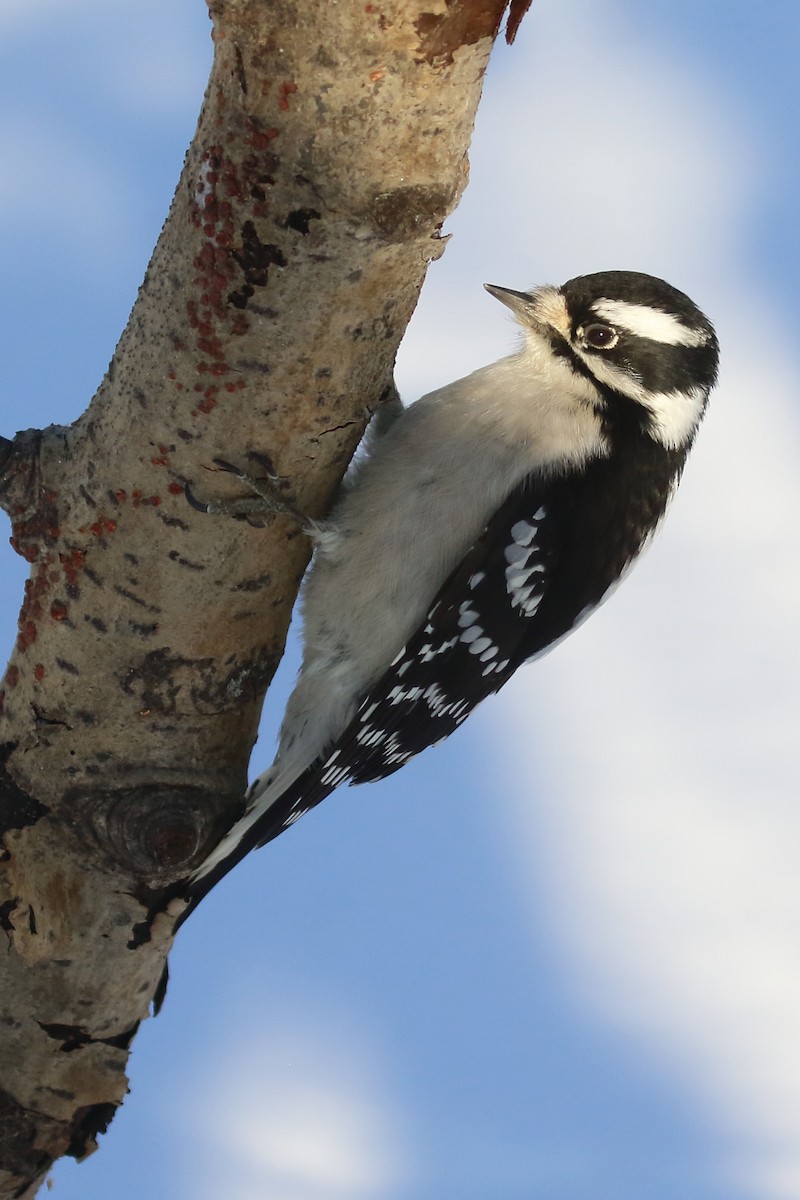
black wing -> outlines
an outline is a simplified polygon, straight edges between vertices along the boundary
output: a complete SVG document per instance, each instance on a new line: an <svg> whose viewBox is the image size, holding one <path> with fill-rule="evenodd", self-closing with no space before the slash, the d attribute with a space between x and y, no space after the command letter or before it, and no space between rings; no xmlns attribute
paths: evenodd
<svg viewBox="0 0 800 1200"><path fill-rule="evenodd" d="M581 471L549 477L529 476L515 487L440 589L423 624L361 702L356 715L330 752L310 767L266 814L259 841L264 844L343 783L365 783L387 777L423 749L448 737L484 698L500 689L522 663L543 653L573 629L598 606L636 556L662 516L685 459L685 451L668 452L643 438L632 453L591 460Z"/></svg>
<svg viewBox="0 0 800 1200"><path fill-rule="evenodd" d="M270 808L250 844L264 845L344 783L356 784L381 779L393 773L422 750L447 738L485 697L499 690L521 663L538 654L570 629L586 608L601 599L604 586L595 598L585 586L570 596L560 580L570 581L563 565L573 546L575 520L582 505L564 497L564 481L528 477L509 495L439 591L423 623L361 702L358 711L331 751L311 765ZM555 588L555 604L549 599Z"/></svg>
<svg viewBox="0 0 800 1200"><path fill-rule="evenodd" d="M625 463L612 457L594 460L577 474L550 477L529 476L513 490L440 589L422 625L362 701L354 717L333 748L310 766L247 832L229 857L183 893L191 900L182 922L214 884L254 847L268 843L343 783L362 783L387 777L426 747L447 738L486 696L499 690L522 663L546 651L594 609L632 561L660 519L685 457L683 453L648 455L640 450Z"/></svg>

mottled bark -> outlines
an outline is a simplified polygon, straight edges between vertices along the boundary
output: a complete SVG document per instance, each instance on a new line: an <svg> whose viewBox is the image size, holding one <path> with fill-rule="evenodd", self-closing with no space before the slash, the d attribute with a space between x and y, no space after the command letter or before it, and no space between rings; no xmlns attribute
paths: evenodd
<svg viewBox="0 0 800 1200"><path fill-rule="evenodd" d="M204 497L233 494L232 477L204 470L216 454L244 464L247 449L267 450L303 510L320 513L391 379L394 356L429 263L442 252L439 228L466 184L466 152L483 74L506 0L340 0L334 5L311 0L215 0L211 6L216 55L205 101L171 209L127 327L95 397L75 425L22 433L0 448L0 500L13 520L13 546L31 565L15 650L3 680L0 757L0 924L7 944L0 963L0 1197L32 1196L54 1157L88 1154L125 1095L128 1045L157 994L180 905L168 891L239 811L263 696L277 663L309 546L285 520L263 529L194 513L183 498L186 480Z"/></svg>

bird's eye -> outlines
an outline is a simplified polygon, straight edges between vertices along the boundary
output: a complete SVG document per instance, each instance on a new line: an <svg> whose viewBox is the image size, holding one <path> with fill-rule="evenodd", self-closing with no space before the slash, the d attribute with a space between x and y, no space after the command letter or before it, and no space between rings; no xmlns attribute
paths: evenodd
<svg viewBox="0 0 800 1200"><path fill-rule="evenodd" d="M578 332L581 340L586 346L594 349L605 350L609 349L616 345L619 336L616 330L610 325L600 322L594 322L580 328Z"/></svg>

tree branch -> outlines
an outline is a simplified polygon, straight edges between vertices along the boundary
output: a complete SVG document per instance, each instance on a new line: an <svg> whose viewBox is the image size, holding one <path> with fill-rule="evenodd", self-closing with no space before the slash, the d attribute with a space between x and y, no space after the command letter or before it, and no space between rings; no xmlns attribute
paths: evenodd
<svg viewBox="0 0 800 1200"><path fill-rule="evenodd" d="M217 454L244 462L248 449L268 452L302 510L322 513L370 416L390 389L394 356L429 263L443 251L438 231L466 184L466 151L485 67L506 0L399 0L265 5L254 0L212 0L215 58L203 109L170 212L126 328L95 398L77 423L0 439L0 502L13 519L13 547L31 563L16 646L3 680L0 755L0 924L8 946L0 964L0 1197L32 1196L56 1156L89 1154L125 1094L128 1046L160 989L180 903L168 903L170 890L239 812L264 691L277 665L309 546L290 524L278 519L266 530L196 514L183 498L187 480L205 495L231 495L233 480L203 470Z"/></svg>

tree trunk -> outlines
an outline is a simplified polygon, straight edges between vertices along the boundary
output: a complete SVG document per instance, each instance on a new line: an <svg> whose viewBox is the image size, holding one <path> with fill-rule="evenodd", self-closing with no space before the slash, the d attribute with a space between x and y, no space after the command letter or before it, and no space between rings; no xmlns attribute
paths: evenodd
<svg viewBox="0 0 800 1200"><path fill-rule="evenodd" d="M465 186L467 149L484 70L507 0L341 0L337 3L211 0L215 59L205 101L174 200L126 329L95 397L75 425L21 433L0 448L0 501L13 519L13 547L31 563L14 652L3 681L0 798L0 923L8 945L0 963L0 1197L32 1196L55 1157L88 1155L125 1095L128 1048L140 1022L157 1003L180 901L168 900L173 888L239 813L263 695L279 660L294 597L310 551L305 539L281 519L263 529L194 512L184 498L186 481L204 498L232 495L236 481L205 469L218 454L245 465L248 450L268 452L302 510L321 514L372 413L390 389L394 357L429 264L444 248L438 231Z"/></svg>

